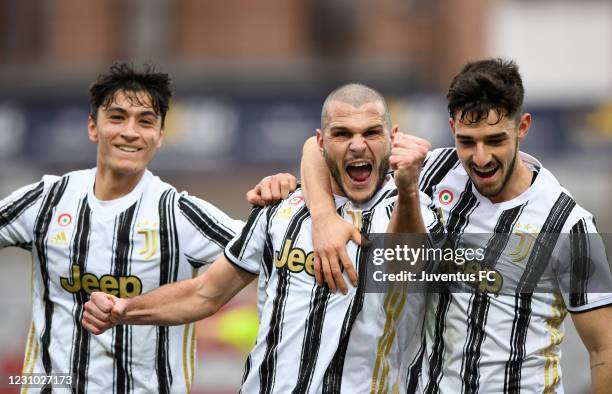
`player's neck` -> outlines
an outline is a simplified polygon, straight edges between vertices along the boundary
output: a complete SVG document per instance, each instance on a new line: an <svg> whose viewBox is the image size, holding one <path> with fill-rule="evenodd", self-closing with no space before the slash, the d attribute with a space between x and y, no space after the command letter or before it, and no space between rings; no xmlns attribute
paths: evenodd
<svg viewBox="0 0 612 394"><path fill-rule="evenodd" d="M491 202L496 203L500 203L514 199L529 189L532 182L533 173L518 156L512 173L501 193L495 196L490 198Z"/></svg>
<svg viewBox="0 0 612 394"><path fill-rule="evenodd" d="M119 175L111 171L106 171L102 170L98 167L96 171L96 177L94 187L94 195L98 200L107 201L118 199L130 193L138 184L144 174L144 171L135 174L123 175Z"/></svg>
<svg viewBox="0 0 612 394"><path fill-rule="evenodd" d="M334 195L345 197L345 194L343 190L338 185L335 180L335 179L332 178L331 181L331 190Z"/></svg>

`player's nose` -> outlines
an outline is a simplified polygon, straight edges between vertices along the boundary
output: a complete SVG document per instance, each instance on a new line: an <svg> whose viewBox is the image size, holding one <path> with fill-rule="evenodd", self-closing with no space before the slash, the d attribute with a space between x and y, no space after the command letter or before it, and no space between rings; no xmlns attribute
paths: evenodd
<svg viewBox="0 0 612 394"><path fill-rule="evenodd" d="M130 140L137 139L139 136L137 128L137 123L135 119L130 119L125 125L125 126L122 130L121 135L125 138Z"/></svg>
<svg viewBox="0 0 612 394"><path fill-rule="evenodd" d="M354 134L352 138L350 143L349 148L352 152L359 153L361 153L365 151L367 147L366 144L365 139L362 135L358 134Z"/></svg>
<svg viewBox="0 0 612 394"><path fill-rule="evenodd" d="M474 164L478 167L483 168L489 164L491 160L491 155L489 151L483 146L485 145L478 143L473 153L472 160Z"/></svg>

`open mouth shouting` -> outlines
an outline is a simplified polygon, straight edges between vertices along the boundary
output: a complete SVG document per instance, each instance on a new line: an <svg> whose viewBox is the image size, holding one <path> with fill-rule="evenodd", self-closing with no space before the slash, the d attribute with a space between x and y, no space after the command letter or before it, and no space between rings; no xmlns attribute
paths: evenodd
<svg viewBox="0 0 612 394"><path fill-rule="evenodd" d="M372 162L365 160L356 160L351 162L350 162L345 165L345 170L352 184L356 186L366 186L370 183L373 167Z"/></svg>

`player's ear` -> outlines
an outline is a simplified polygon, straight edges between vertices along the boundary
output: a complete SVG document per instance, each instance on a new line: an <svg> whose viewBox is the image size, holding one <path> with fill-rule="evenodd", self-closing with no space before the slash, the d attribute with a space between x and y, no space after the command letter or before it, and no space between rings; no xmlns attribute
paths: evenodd
<svg viewBox="0 0 612 394"><path fill-rule="evenodd" d="M530 113L524 113L521 117L519 121L518 130L518 139L521 140L528 134L532 119Z"/></svg>
<svg viewBox="0 0 612 394"><path fill-rule="evenodd" d="M449 125L451 132L454 137L455 134L455 122L453 118L454 117L449 117Z"/></svg>
<svg viewBox="0 0 612 394"><path fill-rule="evenodd" d="M90 115L88 119L88 136L91 141L95 143L99 142L98 141L98 135L96 122L91 115Z"/></svg>
<svg viewBox="0 0 612 394"><path fill-rule="evenodd" d="M323 152L323 133L320 129L316 129L316 135L317 143L321 152Z"/></svg>
<svg viewBox="0 0 612 394"><path fill-rule="evenodd" d="M399 124L396 124L392 126L390 135L392 139L397 133L401 132L400 131Z"/></svg>
<svg viewBox="0 0 612 394"><path fill-rule="evenodd" d="M163 127L160 129L160 133L159 138L157 143L157 147L158 149L162 147L164 137L165 133L165 129Z"/></svg>

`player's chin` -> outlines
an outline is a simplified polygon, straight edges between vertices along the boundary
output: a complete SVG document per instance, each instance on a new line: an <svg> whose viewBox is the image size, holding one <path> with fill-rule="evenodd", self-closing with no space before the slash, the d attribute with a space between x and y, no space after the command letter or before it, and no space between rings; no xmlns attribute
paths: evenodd
<svg viewBox="0 0 612 394"><path fill-rule="evenodd" d="M378 183L378 172L373 170L364 178L353 178L348 171L344 171L342 179L343 181L343 190L346 194L347 198L354 202L361 203L365 202L372 198L375 192L376 186Z"/></svg>
<svg viewBox="0 0 612 394"><path fill-rule="evenodd" d="M501 185L496 183L496 184L486 184L479 183L481 184L475 183L476 187L478 191L481 195L485 197L490 198L497 196L501 191Z"/></svg>
<svg viewBox="0 0 612 394"><path fill-rule="evenodd" d="M369 201L372 197L375 191L375 183L373 183L364 188L358 188L352 187L346 188L347 196L351 201L359 203L363 203Z"/></svg>
<svg viewBox="0 0 612 394"><path fill-rule="evenodd" d="M128 161L123 161L116 164L115 171L119 173L126 175L136 175L142 173L146 167L145 163L140 162Z"/></svg>

